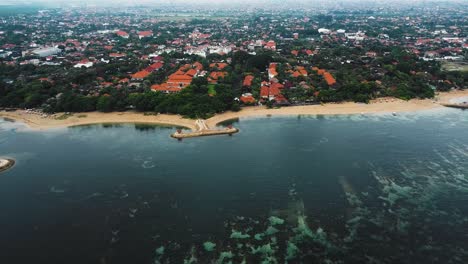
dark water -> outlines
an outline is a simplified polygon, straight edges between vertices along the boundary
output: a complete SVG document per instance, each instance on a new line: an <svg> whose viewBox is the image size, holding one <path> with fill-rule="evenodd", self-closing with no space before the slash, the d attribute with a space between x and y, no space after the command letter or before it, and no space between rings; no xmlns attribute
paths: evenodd
<svg viewBox="0 0 468 264"><path fill-rule="evenodd" d="M14 168L0 175L0 263L185 263L325 263L468 263L468 112L448 109L440 112L426 112L415 114L335 117L307 116L242 120L235 124L242 132L232 137L225 136L189 139L179 142L168 137L173 128L136 125L88 126L42 132L28 131L20 124L0 120L0 154L18 160ZM216 245L211 251L209 242Z"/></svg>

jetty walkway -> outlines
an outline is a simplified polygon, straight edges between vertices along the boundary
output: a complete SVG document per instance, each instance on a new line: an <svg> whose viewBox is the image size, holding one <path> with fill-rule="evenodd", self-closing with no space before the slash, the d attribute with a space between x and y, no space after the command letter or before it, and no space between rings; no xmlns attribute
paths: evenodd
<svg viewBox="0 0 468 264"><path fill-rule="evenodd" d="M0 158L0 172L2 172L10 168L14 165L15 161L11 159L8 159Z"/></svg>
<svg viewBox="0 0 468 264"><path fill-rule="evenodd" d="M222 135L231 135L236 133L240 131L238 129L231 126L229 126L223 129L222 128L216 129L210 129L209 127L203 119L196 119L195 124L196 130L188 132L184 132L180 129L179 129L174 133L170 136L172 137L180 140L184 138L188 138L205 136Z"/></svg>
<svg viewBox="0 0 468 264"><path fill-rule="evenodd" d="M453 108L464 109L468 109L468 103L460 103L458 104L442 104L443 106Z"/></svg>

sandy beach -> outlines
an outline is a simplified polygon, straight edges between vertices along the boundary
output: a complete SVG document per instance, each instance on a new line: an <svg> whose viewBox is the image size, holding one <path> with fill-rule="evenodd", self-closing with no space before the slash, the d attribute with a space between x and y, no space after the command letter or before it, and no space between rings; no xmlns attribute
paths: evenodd
<svg viewBox="0 0 468 264"><path fill-rule="evenodd" d="M331 103L320 105L315 105L284 107L276 109L268 109L263 106L244 107L240 112L229 112L218 114L213 117L206 120L206 124L213 129L218 123L232 119L248 117L254 117L294 115L331 115L354 114L388 113L397 112L409 112L441 108L443 103L448 103L461 100L460 98L468 98L468 90L439 93L435 98L422 100L417 99L406 101L394 98L381 98L374 100L368 104L355 103L351 102L337 103ZM127 112L121 112L103 113L99 112L77 113L72 113L68 116L61 113L47 116L23 110L18 110L12 112L0 111L0 116L15 120L26 124L32 129L37 130L41 130L82 125L108 123L135 123L158 124L185 127L192 130L196 130L195 120L187 119L177 115L158 114L152 115L131 111Z"/></svg>
<svg viewBox="0 0 468 264"><path fill-rule="evenodd" d="M99 112L73 113L66 115L63 113L58 113L47 116L22 110L16 110L18 111L9 112L1 111L0 116L24 123L34 130L42 130L83 125L114 123L134 123L151 124L177 126L184 127L192 130L196 129L194 120L184 118L178 115L166 115L162 114L158 115L145 115L144 113L131 111L127 112L121 112L103 113Z"/></svg>

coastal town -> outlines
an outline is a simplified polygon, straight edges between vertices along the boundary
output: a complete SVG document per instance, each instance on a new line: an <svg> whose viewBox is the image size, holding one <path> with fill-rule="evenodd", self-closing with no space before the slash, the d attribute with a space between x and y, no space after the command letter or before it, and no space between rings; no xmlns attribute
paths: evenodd
<svg viewBox="0 0 468 264"><path fill-rule="evenodd" d="M35 0L1 0L0 7L0 223L0 264L168 264L173 263L196 264L292 264L313 263L336 264L468 264L468 46L468 0Z"/></svg>
<svg viewBox="0 0 468 264"><path fill-rule="evenodd" d="M0 107L5 110L30 109L44 114L63 113L134 111L159 114L175 114L194 119L211 117L216 114L252 106L266 108L313 105L346 101L351 102L368 103L380 98L390 97L404 100L433 98L436 93L466 89L468 68L467 15L465 9L457 9L450 5L394 7L357 10L350 7L336 9L308 10L218 8L199 10L182 6L162 7L147 9L128 7L112 11L95 7L71 8L40 8L14 14L6 13L0 21Z"/></svg>

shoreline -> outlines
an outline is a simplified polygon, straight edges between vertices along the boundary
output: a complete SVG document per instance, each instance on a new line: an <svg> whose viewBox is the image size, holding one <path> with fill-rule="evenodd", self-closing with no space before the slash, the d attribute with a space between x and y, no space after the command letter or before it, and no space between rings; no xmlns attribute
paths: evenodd
<svg viewBox="0 0 468 264"><path fill-rule="evenodd" d="M268 109L264 106L258 106L244 107L240 112L227 112L218 114L204 121L208 127L215 128L218 124L231 119L240 119L248 117L284 116L293 115L336 115L359 114L366 114L402 112L413 112L438 108L444 108L443 104L447 104L452 103L452 100L462 97L468 98L468 90L459 90L455 91L438 93L435 98L429 99L415 99L407 101L399 99L386 97L373 100L368 104L350 102L336 103L328 103L321 105L291 106L274 109ZM186 128L197 132L197 127L195 120L184 118L180 115L158 114L152 114L150 115L135 111L103 113L99 112L73 113L64 117L64 113L58 113L46 117L42 115L24 110L19 110L11 112L0 111L0 117L14 120L26 124L31 130L44 130L56 128L62 128L85 125L104 124L120 124L124 123L166 125Z"/></svg>

